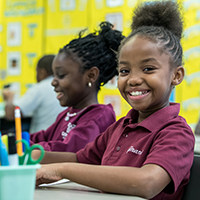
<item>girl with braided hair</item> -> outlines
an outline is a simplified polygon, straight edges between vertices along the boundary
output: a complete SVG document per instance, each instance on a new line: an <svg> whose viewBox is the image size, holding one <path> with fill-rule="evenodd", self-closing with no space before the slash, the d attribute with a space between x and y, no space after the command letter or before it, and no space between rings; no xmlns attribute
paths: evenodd
<svg viewBox="0 0 200 200"><path fill-rule="evenodd" d="M136 8L132 23L132 31L130 35L124 39L120 47L118 56L119 70L118 87L120 92L123 97L132 107L128 114L116 122L83 149L74 154L70 153L46 152L42 163L53 163L44 166L37 171L36 181L36 185L46 182L46 183L65 178L75 182L99 189L105 192L116 193L138 196L148 199L161 200L181 200L185 185L189 182L190 170L192 165L194 152L194 136L191 129L183 117L179 116L179 104L169 102L170 94L174 87L182 82L184 75L184 69L182 65L182 49L180 42L182 31L182 21L179 9L178 4L173 1L158 1L156 2L148 2ZM35 151L34 155L37 159L39 152Z"/></svg>
<svg viewBox="0 0 200 200"><path fill-rule="evenodd" d="M102 22L100 25L100 30L83 37L83 31L81 31L78 38L73 40L61 49L59 51L54 60L52 65L54 76L52 83L57 94L57 98L60 102L61 106L68 106L68 108L59 114L54 124L51 125L46 131L42 130L36 133L30 135L31 139L31 144L38 143L43 146L46 151L59 151L76 152L81 149L84 148L87 143L92 141L101 133L105 131L108 126L115 122L115 114L111 104L106 105L98 104L97 94L100 89L100 87L107 83L113 77L118 74L117 65L116 53L121 41L124 37L121 32L112 29L113 25L107 22Z"/></svg>

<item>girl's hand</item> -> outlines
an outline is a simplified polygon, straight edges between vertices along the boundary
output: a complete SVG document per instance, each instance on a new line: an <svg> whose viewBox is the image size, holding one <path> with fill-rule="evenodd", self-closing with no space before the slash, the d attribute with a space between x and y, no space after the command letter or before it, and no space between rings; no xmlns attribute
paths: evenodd
<svg viewBox="0 0 200 200"><path fill-rule="evenodd" d="M61 173L59 171L59 164L50 164L46 165L42 165L42 167L41 168L37 170L36 175L36 186L40 186L38 185L45 183L50 183L63 179L61 176Z"/></svg>

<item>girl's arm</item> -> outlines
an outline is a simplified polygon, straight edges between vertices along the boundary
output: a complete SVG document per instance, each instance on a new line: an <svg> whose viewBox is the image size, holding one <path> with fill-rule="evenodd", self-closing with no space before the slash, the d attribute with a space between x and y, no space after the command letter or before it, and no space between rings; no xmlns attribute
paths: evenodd
<svg viewBox="0 0 200 200"><path fill-rule="evenodd" d="M42 166L42 168L37 170L36 185L44 183L48 183L59 180L65 178L77 183L89 186L106 192L124 194L138 196L149 199L153 197L159 193L170 183L171 179L168 173L161 167L157 165L153 164L147 164L140 168L130 167L105 166L97 165L92 165L76 163L60 163L58 164L51 164Z"/></svg>
<svg viewBox="0 0 200 200"><path fill-rule="evenodd" d="M45 151L44 157L43 158L41 162L39 163L42 164L56 163L71 162L77 162L78 164L78 160L76 154L77 153L65 152L51 152ZM41 151L39 150L33 150L31 155L34 160L36 160L40 157Z"/></svg>

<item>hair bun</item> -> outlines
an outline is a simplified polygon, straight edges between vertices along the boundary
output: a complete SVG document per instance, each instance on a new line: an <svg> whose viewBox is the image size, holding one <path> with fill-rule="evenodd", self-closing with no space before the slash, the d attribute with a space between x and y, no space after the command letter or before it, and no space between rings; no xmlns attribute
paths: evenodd
<svg viewBox="0 0 200 200"><path fill-rule="evenodd" d="M100 25L101 30L99 32L99 36L103 38L100 39L104 39L103 40L107 45L108 46L113 50L117 51L121 41L124 37L120 31L116 30L113 29L114 26L111 23L107 22L102 22Z"/></svg>
<svg viewBox="0 0 200 200"><path fill-rule="evenodd" d="M132 30L136 29L141 26L161 26L169 30L170 31L180 39L181 39L182 35L183 27L183 23L181 15L179 11L179 4L173 1L162 1L160 2L145 2L145 3L138 6L134 12L134 14L132 20L131 28Z"/></svg>

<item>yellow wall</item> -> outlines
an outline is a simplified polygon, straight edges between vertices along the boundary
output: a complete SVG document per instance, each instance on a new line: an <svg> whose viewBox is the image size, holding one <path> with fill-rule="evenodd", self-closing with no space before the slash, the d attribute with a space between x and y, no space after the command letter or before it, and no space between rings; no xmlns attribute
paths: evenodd
<svg viewBox="0 0 200 200"><path fill-rule="evenodd" d="M6 73L6 77L4 78L1 77L1 85L13 82L17 82L20 83L20 94L23 94L27 88L27 84L32 84L36 82L35 78L36 72L35 67L38 58L42 55L44 51L42 42L44 37L43 31L44 27L43 22L44 12L44 8L43 1L6 1L2 0L0 7L4 10L0 14L1 14L3 30L2 33L2 42L1 44L3 48L1 53L0 53L2 57L0 69L1 69L1 73ZM10 54L19 54L20 62L19 61L20 68L19 73L11 73L8 69L8 58ZM16 26L18 27L16 33L12 32L12 27ZM36 27L37 28L33 28L35 23ZM38 13L33 15L32 13ZM16 40L13 38L17 38Z"/></svg>
<svg viewBox="0 0 200 200"><path fill-rule="evenodd" d="M3 38L3 34L2 36L3 31L3 27L2 22L3 24L3 18L1 13L3 13L3 7L1 6L3 1L4 0L0 0L0 69L1 71L1 69L3 65L2 49L3 47L2 48ZM0 71L0 99L1 97L1 89L3 85L2 82L1 78L2 76L2 72Z"/></svg>
<svg viewBox="0 0 200 200"><path fill-rule="evenodd" d="M5 84L12 82L16 82L20 83L20 95L23 95L30 85L36 82L35 75L35 69L37 61L42 55L51 53L56 54L58 50L66 44L77 35L80 30L87 28L89 32L97 28L98 24L102 21L110 19L114 24L116 28L123 30L123 34L128 35L130 31L131 18L135 5L142 0L71 0L0 0L0 68L1 72L0 81L0 89ZM178 0L183 4L185 21L184 37L182 41L184 52L184 59L186 71L186 75L182 84L175 89L175 101L181 102L181 113L186 119L193 129L199 117L200 103L200 41L199 37L200 33L200 2L197 0ZM100 103L112 102L114 106L118 118L126 114L131 107L121 98L115 85L108 85L103 87L98 96ZM9 75L7 67L8 61L7 57L10 52L19 52L21 55L21 73L17 75ZM8 43L9 40L7 30L8 26L14 22L20 23L21 29L21 43L14 46L9 46ZM112 8L112 2L121 4ZM0 101L2 101L2 96L0 96ZM117 18L117 23L114 22Z"/></svg>
<svg viewBox="0 0 200 200"><path fill-rule="evenodd" d="M199 118L200 104L200 2L195 0L185 0L183 5L185 9L185 22L184 37L182 41L184 53L184 60L186 72L184 82L178 87L181 88L177 92L177 98L182 104L181 114L185 117L192 128L196 126L197 119Z"/></svg>

